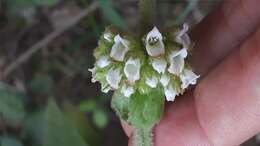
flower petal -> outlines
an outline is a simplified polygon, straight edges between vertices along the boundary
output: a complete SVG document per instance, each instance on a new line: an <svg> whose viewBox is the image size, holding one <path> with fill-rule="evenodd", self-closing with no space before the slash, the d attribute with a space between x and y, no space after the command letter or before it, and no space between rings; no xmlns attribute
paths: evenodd
<svg viewBox="0 0 260 146"><path fill-rule="evenodd" d="M96 78L96 67L95 67L91 69L88 69L88 72L89 70L92 74L92 77L91 82L94 83L97 81Z"/></svg>
<svg viewBox="0 0 260 146"><path fill-rule="evenodd" d="M140 59L135 59L131 58L125 63L124 72L128 80L131 84L132 84L136 83L134 82L140 79L140 67L141 67L140 63Z"/></svg>
<svg viewBox="0 0 260 146"><path fill-rule="evenodd" d="M115 42L113 46L112 47L110 54L110 57L117 61L123 61L126 53L129 51L129 45L128 41L120 37L120 35L116 35L118 36L115 36L114 41Z"/></svg>
<svg viewBox="0 0 260 146"><path fill-rule="evenodd" d="M170 77L165 74L163 74L160 79L160 83L165 87L169 84L170 81Z"/></svg>
<svg viewBox="0 0 260 146"><path fill-rule="evenodd" d="M147 34L146 39L146 47L147 53L151 56L156 57L161 55L165 53L165 47L163 41L162 35L156 27L155 27Z"/></svg>
<svg viewBox="0 0 260 146"><path fill-rule="evenodd" d="M184 48L178 51L174 51L170 54L169 58L170 62L170 67L168 69L169 72L176 75L180 74L183 71L185 63L184 59L187 57L187 50Z"/></svg>
<svg viewBox="0 0 260 146"><path fill-rule="evenodd" d="M112 42L112 34L108 32L106 32L106 34L105 32L103 36L104 38L105 39L109 42Z"/></svg>
<svg viewBox="0 0 260 146"><path fill-rule="evenodd" d="M123 85L122 90L121 88L121 93L123 93L125 97L130 97L134 92L134 88L131 86Z"/></svg>
<svg viewBox="0 0 260 146"><path fill-rule="evenodd" d="M103 56L99 58L96 63L98 64L96 65L100 68L103 68L107 66L112 62L109 61L109 57L107 56Z"/></svg>
<svg viewBox="0 0 260 146"><path fill-rule="evenodd" d="M152 78L146 78L145 83L152 88L153 88L157 87L158 81L159 80L155 77L150 77Z"/></svg>
<svg viewBox="0 0 260 146"><path fill-rule="evenodd" d="M195 73L191 71L193 70L188 69L184 69L182 75L181 73L180 78L182 82L181 88L184 89L185 89L190 85L195 85L197 81L197 80L200 76L195 74Z"/></svg>
<svg viewBox="0 0 260 146"><path fill-rule="evenodd" d="M152 59L152 67L159 73L164 73L167 66L167 62L163 59L159 59L155 58L156 59Z"/></svg>
<svg viewBox="0 0 260 146"><path fill-rule="evenodd" d="M168 87L164 89L165 94L167 102L168 101L174 101L177 94L173 87L171 86L173 85L169 85Z"/></svg>
<svg viewBox="0 0 260 146"><path fill-rule="evenodd" d="M106 76L106 80L109 85L114 89L118 89L119 88L119 84L121 80L122 76L120 73L120 69L110 69L107 74Z"/></svg>
<svg viewBox="0 0 260 146"><path fill-rule="evenodd" d="M189 26L188 25L184 23L183 25L183 29L176 33L176 39L175 41L183 45L184 48L188 49L191 43L190 37L189 37L187 33L189 29Z"/></svg>

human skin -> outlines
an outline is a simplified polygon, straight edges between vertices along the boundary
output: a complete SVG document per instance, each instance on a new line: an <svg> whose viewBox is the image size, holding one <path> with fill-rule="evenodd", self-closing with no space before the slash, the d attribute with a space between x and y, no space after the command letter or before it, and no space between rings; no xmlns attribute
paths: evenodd
<svg viewBox="0 0 260 146"><path fill-rule="evenodd" d="M154 146L237 146L256 134L260 131L260 15L259 0L223 0L221 4L199 24L195 27L191 33L191 37L195 44L192 61L194 69L197 73L202 75L198 85L183 95L177 98L175 102L171 103L166 103L165 112L161 121L154 129ZM129 137L129 146L131 146L131 139L132 131L130 127L122 121L123 128Z"/></svg>

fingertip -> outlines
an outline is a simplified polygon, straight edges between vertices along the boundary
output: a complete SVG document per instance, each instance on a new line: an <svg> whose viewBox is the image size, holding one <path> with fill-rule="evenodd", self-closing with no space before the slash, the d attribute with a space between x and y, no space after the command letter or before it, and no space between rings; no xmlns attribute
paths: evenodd
<svg viewBox="0 0 260 146"><path fill-rule="evenodd" d="M121 120L121 124L124 131L129 138L131 137L133 131L132 127L128 125L125 121Z"/></svg>

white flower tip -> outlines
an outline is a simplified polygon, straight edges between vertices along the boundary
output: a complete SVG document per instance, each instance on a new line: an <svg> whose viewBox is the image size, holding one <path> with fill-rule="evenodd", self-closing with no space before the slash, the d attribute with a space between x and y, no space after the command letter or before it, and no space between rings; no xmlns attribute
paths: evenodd
<svg viewBox="0 0 260 146"><path fill-rule="evenodd" d="M178 75L179 74L183 71L185 63L184 59L187 57L187 50L184 48L178 51L174 51L170 54L169 58L170 62L170 68L169 66L168 70L170 73Z"/></svg>
<svg viewBox="0 0 260 146"><path fill-rule="evenodd" d="M121 93L123 93L125 97L130 97L134 92L134 88L132 86L128 86L124 85L122 88Z"/></svg>
<svg viewBox="0 0 260 146"><path fill-rule="evenodd" d="M97 65L98 67L103 68L107 66L112 62L109 61L109 57L107 56L104 56L100 57L97 61Z"/></svg>
<svg viewBox="0 0 260 146"><path fill-rule="evenodd" d="M176 37L175 41L183 45L184 48L188 49L190 47L191 43L190 37L189 37L187 33L189 29L189 26L185 23L184 22L182 30L180 30L180 31L176 33Z"/></svg>
<svg viewBox="0 0 260 146"><path fill-rule="evenodd" d="M107 32L105 33L104 33L103 37L105 37L103 38L109 42L112 42L112 34L108 32Z"/></svg>
<svg viewBox="0 0 260 146"><path fill-rule="evenodd" d="M182 58L186 58L188 54L188 53L186 48L182 48L181 50L173 51L171 53L169 57L169 59L170 61L174 59L176 57L180 56Z"/></svg>
<svg viewBox="0 0 260 146"><path fill-rule="evenodd" d="M175 90L174 90L172 86L167 87L169 88L165 88L165 92L166 100L168 101L172 101L172 103L175 99L176 95L177 95Z"/></svg>
<svg viewBox="0 0 260 146"><path fill-rule="evenodd" d="M186 89L189 85L195 85L197 83L197 79L201 76L195 74L195 73L188 69L184 69L183 74L180 75L180 76L182 83L181 87L182 89Z"/></svg>
<svg viewBox="0 0 260 146"><path fill-rule="evenodd" d="M132 84L136 83L134 82L140 79L140 69L141 65L140 63L140 59L136 58L138 59L129 58L131 59L127 60L126 64L125 62L124 72L128 80L131 84Z"/></svg>
<svg viewBox="0 0 260 146"><path fill-rule="evenodd" d="M186 32L184 33L188 32L189 28L189 25L186 23L184 23L183 26L183 32Z"/></svg>
<svg viewBox="0 0 260 146"><path fill-rule="evenodd" d="M158 83L158 79L156 77L152 77L150 78L146 78L145 82L148 86L152 88L156 88Z"/></svg>
<svg viewBox="0 0 260 146"><path fill-rule="evenodd" d="M155 27L147 34L146 39L146 47L147 53L151 56L156 57L165 53L165 47L163 41L162 35L157 28L158 27Z"/></svg>
<svg viewBox="0 0 260 146"><path fill-rule="evenodd" d="M161 40L162 39L162 35L159 30L155 25L152 30L147 34L146 41L150 41L148 40L152 37L156 37Z"/></svg>
<svg viewBox="0 0 260 146"><path fill-rule="evenodd" d="M110 69L107 74L106 76L106 80L109 85L114 89L118 89L119 88L119 84L121 80L122 76L120 73L120 69Z"/></svg>
<svg viewBox="0 0 260 146"><path fill-rule="evenodd" d="M92 76L91 82L94 83L97 81L96 78L96 67L92 68L87 70L90 72L91 72Z"/></svg>
<svg viewBox="0 0 260 146"><path fill-rule="evenodd" d="M164 73L166 69L167 65L167 62L163 59L153 59L152 62L152 67L159 73Z"/></svg>
<svg viewBox="0 0 260 146"><path fill-rule="evenodd" d="M110 54L110 57L117 61L123 61L126 53L129 51L129 45L128 41L122 38L121 37L119 34L115 36L114 41L115 42L113 46L112 47Z"/></svg>
<svg viewBox="0 0 260 146"><path fill-rule="evenodd" d="M170 77L166 75L162 75L160 79L160 83L165 87L169 84L170 80Z"/></svg>

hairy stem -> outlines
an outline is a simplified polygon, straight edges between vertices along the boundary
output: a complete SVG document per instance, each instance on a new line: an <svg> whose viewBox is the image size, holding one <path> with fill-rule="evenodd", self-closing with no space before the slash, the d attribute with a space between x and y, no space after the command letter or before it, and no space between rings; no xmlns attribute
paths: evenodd
<svg viewBox="0 0 260 146"><path fill-rule="evenodd" d="M152 129L135 129L133 135L134 133L133 138L133 142L134 146L153 146L153 140L152 133Z"/></svg>

